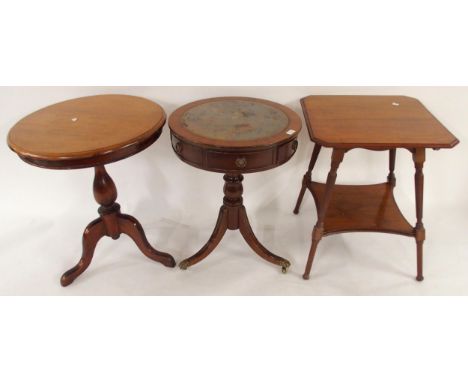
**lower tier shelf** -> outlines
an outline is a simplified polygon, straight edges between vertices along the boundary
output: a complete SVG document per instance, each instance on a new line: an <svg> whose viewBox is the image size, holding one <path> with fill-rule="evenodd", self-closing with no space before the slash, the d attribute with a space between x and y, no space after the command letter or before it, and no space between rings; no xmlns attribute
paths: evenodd
<svg viewBox="0 0 468 382"><path fill-rule="evenodd" d="M393 195L393 186L387 182L382 184L366 185L335 185L333 189L330 202L324 223L324 235L347 232L378 232L391 233L409 236L414 236L414 229L403 215L397 205ZM321 207L321 203L325 190L325 184L312 182L307 186L313 195L316 205L318 211Z"/></svg>

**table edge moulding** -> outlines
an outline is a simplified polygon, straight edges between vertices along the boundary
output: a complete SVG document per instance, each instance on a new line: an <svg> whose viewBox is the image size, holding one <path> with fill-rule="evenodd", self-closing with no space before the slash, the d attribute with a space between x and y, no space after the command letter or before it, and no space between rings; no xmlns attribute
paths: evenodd
<svg viewBox="0 0 468 382"><path fill-rule="evenodd" d="M302 98L300 101L310 138L314 142L319 144L324 147L349 149L360 148L382 150L380 149L401 148L413 149L418 148L430 148L435 149L456 147L459 141L447 128L438 121L418 99L412 97L397 95L393 96L385 95L376 96L368 95L325 95L321 96L310 96ZM333 139L328 139L314 132L313 113L310 112L307 102L318 98L323 99L353 99L357 100L362 99L378 99L382 104L384 100L392 110L397 110L405 107L418 106L423 112L422 118L431 123L431 127L436 128L443 132L446 139L445 142L435 141L429 137L426 138L426 143L420 141L409 143L405 142L400 139L393 143L391 142L382 143L376 142L349 141L344 139L344 135ZM329 118L331 126L337 126L340 121L346 123L340 119ZM376 125L380 122L379 117L368 121L370 125ZM411 112L407 116L411 117ZM341 126L344 130L346 126ZM408 122L408 117L405 122Z"/></svg>
<svg viewBox="0 0 468 382"><path fill-rule="evenodd" d="M458 139L445 128L417 99L401 96L309 96L300 100L311 140L315 143L308 168L302 179L302 184L294 210L294 214L298 214L306 189L310 191L315 201L317 212L317 220L312 233L312 242L303 278L308 280L318 244L323 236L347 232L378 232L398 234L415 238L417 253L417 281L423 281L423 243L425 239L425 229L422 221L423 213L423 197L424 179L423 170L426 149L452 148L459 143ZM379 104L382 100L392 102L392 106L399 106L408 99L417 108L408 112L416 121L422 118L429 121L429 127L419 126L417 131L406 133L414 135L410 144L405 143L399 135L393 142L380 141L370 142L348 141L343 136L341 141L337 140L329 141L321 139L314 134L315 124L320 123L321 113L327 115L335 128L345 129L346 125L355 123L357 127L361 117L348 118L339 114L340 102L348 97L347 102L353 97L360 102L378 97ZM346 153L354 149L366 149L378 151L388 151L389 155L387 183L363 185L336 185L337 171ZM397 148L403 148L411 153L415 169L414 179L415 183L416 222L413 227L401 212L395 200L393 192L396 185L395 166ZM312 181L312 173L322 147L332 148L331 166L325 183ZM336 105L328 105L328 109L315 110L313 118L307 101L325 99L329 102L333 98L337 101ZM377 116L373 121L365 121L370 126L378 126L379 122L391 126L392 119L384 116L378 117L379 109L369 110ZM426 134L426 142L417 144L417 134L424 134L428 129L431 134ZM398 121L398 127L404 126L405 121ZM391 129L384 134L391 135ZM362 104L361 107L366 108L367 104ZM331 137L335 131L330 131Z"/></svg>
<svg viewBox="0 0 468 382"><path fill-rule="evenodd" d="M160 105L143 97L115 94L104 94L102 95L88 96L71 99L53 104L40 109L28 115L17 122L9 132L7 138L8 145L24 162L38 167L50 169L76 169L85 168L112 163L136 154L145 149L155 142L161 134L166 121L166 114ZM99 108L93 111L94 115L88 117L91 121L82 121L80 117L81 109L73 110L73 101L87 102L100 98L105 98L124 102L128 100L135 102L144 102L145 109L153 107L158 119L151 123L148 128L140 134L125 140L101 147L86 148L78 151L64 152L57 152L58 144L53 148L55 152L47 152L43 149L29 149L24 147L24 143L18 141L32 140L35 126L41 126L48 129L52 133L56 132L52 126L43 121L38 125L33 124L36 118L50 111L56 114L50 117L56 117L63 127L68 125L72 131L74 125L81 123L89 122L85 128L91 127L93 118L95 122L99 117ZM133 121L127 120L124 127L128 127ZM60 113L53 111L58 107L60 108ZM39 136L37 141L42 141L43 137ZM82 138L88 131L84 130ZM80 108L91 106L86 104ZM72 137L73 130L69 136ZM26 130L23 133L20 129ZM113 106L105 105L109 108Z"/></svg>
<svg viewBox="0 0 468 382"><path fill-rule="evenodd" d="M288 161L295 153L298 145L297 138L301 128L301 121L298 115L290 109L282 105L269 101L247 97L216 97L193 102L181 107L171 114L169 122L173 150L181 160L197 168L208 171L224 173L224 193L223 204L219 210L218 219L212 234L207 243L194 255L182 261L179 265L181 269L186 269L202 260L211 253L221 240L227 230L239 230L242 236L255 253L267 261L280 266L285 274L290 265L289 261L272 253L262 245L256 237L250 225L243 202L243 174L262 171L277 167ZM183 128L180 120L186 111L195 106L219 100L245 100L262 103L283 111L288 117L287 126L272 138L238 142L207 139L194 134Z"/></svg>
<svg viewBox="0 0 468 382"><path fill-rule="evenodd" d="M63 274L60 281L62 286L67 286L88 268L92 260L97 243L101 238L106 236L116 240L123 234L128 235L145 256L168 267L175 267L176 263L172 255L155 250L148 241L141 225L134 217L120 213L120 206L117 202L117 187L107 172L104 165L120 160L140 152L158 139L166 120L165 112L158 104L144 98L125 95L95 95L67 100L41 109L23 118L10 130L7 140L8 146L26 163L48 169L76 169L94 167L93 193L96 201L100 206L98 210L99 217L91 222L84 231L82 239L82 256L75 266ZM52 145L48 139L62 142L62 146ZM144 129L139 133L132 137L132 129ZM68 152L67 147L77 147L82 149ZM104 145L98 144L109 140L112 144ZM27 148L22 142L30 143L31 148ZM50 149L50 154L46 152L43 147ZM119 136L126 139L118 141Z"/></svg>

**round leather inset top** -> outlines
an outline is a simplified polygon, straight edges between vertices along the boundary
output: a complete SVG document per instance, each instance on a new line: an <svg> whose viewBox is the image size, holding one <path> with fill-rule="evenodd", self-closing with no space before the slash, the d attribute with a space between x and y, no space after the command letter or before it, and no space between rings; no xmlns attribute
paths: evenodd
<svg viewBox="0 0 468 382"><path fill-rule="evenodd" d="M159 105L145 98L125 95L99 95L69 100L52 105L39 110L27 116L18 122L10 131L8 137L8 144L22 159L31 164L49 168L71 168L90 167L116 161L137 153L152 144L159 136L165 121L165 113Z"/></svg>
<svg viewBox="0 0 468 382"><path fill-rule="evenodd" d="M171 130L171 140L174 151L183 161L196 167L211 171L229 173L247 173L261 171L276 167L284 163L293 156L297 148L297 137L301 127L300 117L292 110L282 105L267 100L243 97L223 97L200 100L181 107L172 114L169 119L169 126Z"/></svg>
<svg viewBox="0 0 468 382"><path fill-rule="evenodd" d="M185 105L178 109L170 116L169 125L173 133L196 144L217 147L233 147L268 146L286 141L297 135L301 127L301 123L298 115L285 106L266 100L243 97L224 97L201 100Z"/></svg>
<svg viewBox="0 0 468 382"><path fill-rule="evenodd" d="M233 99L235 100L223 100L200 104L184 113L182 117L182 124L194 134L209 138L227 141L240 141L251 140L269 137L285 129L289 123L288 117L284 112L269 105L252 101Z"/></svg>

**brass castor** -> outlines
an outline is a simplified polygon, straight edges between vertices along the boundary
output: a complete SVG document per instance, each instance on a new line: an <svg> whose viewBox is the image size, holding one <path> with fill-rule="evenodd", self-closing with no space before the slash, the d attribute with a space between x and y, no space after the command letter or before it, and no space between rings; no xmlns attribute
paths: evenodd
<svg viewBox="0 0 468 382"><path fill-rule="evenodd" d="M288 260L287 262L286 260L284 261L280 264L282 267L282 273L285 274L287 273L287 271L291 264L290 264Z"/></svg>

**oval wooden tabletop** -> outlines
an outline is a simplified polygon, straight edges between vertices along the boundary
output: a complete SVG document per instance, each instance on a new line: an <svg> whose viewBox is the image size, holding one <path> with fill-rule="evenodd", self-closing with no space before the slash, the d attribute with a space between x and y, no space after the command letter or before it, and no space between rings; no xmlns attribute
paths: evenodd
<svg viewBox="0 0 468 382"><path fill-rule="evenodd" d="M71 168L90 167L116 161L137 153L152 144L160 135L166 118L164 110L157 104L145 98L125 95L97 95L68 100L41 109L20 120L10 131L8 135L8 146L28 163L42 167L51 168Z"/></svg>
<svg viewBox="0 0 468 382"><path fill-rule="evenodd" d="M277 145L289 140L296 138L301 128L301 122L299 116L293 111L287 107L277 103L262 99L243 97L219 97L200 100L184 105L172 113L169 119L169 126L173 134L196 145L219 148L246 148L270 146Z"/></svg>

